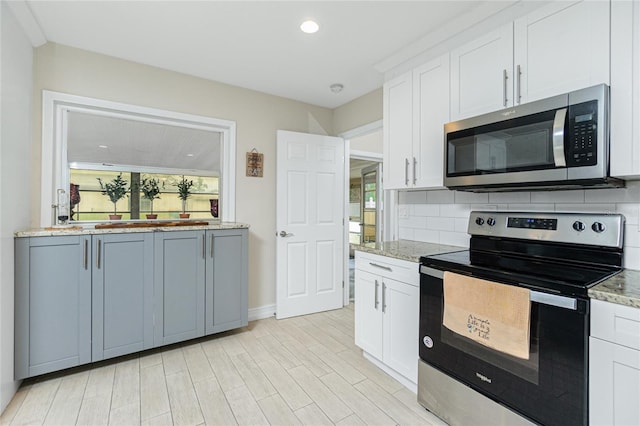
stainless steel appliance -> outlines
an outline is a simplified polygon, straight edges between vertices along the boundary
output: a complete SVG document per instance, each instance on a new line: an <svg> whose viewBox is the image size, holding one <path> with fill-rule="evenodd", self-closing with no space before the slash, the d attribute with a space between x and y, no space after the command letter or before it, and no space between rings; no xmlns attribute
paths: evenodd
<svg viewBox="0 0 640 426"><path fill-rule="evenodd" d="M623 181L609 177L609 91L607 85L600 85L558 96L451 123L445 124L445 145L444 184L451 189L474 191L494 191L544 189L563 189L587 186L605 187L610 186L623 186Z"/></svg>
<svg viewBox="0 0 640 426"><path fill-rule="evenodd" d="M617 273L622 269L624 216L616 214L533 213L521 212L471 212L468 230L471 237L469 250L422 257L420 269L420 337L418 387L418 399L421 404L451 424L513 424L531 422L547 425L588 425L588 355L589 307L588 288ZM529 359L518 358L477 343L469 338L453 332L443 325L443 276L446 271L530 290Z"/></svg>

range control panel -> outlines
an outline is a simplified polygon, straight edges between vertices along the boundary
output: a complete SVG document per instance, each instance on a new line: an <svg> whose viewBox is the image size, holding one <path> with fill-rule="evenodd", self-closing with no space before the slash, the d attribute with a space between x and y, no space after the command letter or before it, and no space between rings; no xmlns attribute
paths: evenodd
<svg viewBox="0 0 640 426"><path fill-rule="evenodd" d="M571 213L547 213L492 211L474 211L470 213L468 231L469 235L479 235L523 239L550 241L622 248L625 217L619 214Z"/></svg>

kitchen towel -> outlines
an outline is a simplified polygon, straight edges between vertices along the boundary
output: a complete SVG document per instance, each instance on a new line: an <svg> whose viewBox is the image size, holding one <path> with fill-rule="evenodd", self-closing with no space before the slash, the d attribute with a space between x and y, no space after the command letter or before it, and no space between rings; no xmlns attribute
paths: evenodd
<svg viewBox="0 0 640 426"><path fill-rule="evenodd" d="M493 282L444 271L443 285L444 295L444 312L443 325L452 331L490 348L524 359L529 359L530 315L530 294L528 289Z"/></svg>

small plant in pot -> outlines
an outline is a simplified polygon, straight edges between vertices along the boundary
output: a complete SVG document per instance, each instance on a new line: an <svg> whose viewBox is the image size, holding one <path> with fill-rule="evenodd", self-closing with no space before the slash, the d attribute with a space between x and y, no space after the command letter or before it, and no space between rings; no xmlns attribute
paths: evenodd
<svg viewBox="0 0 640 426"><path fill-rule="evenodd" d="M145 215L147 219L156 219L158 215L153 213L153 205L154 199L160 199L159 195L161 191L158 179L148 178L143 178L140 185L140 190L143 194L143 198L150 200L150 214ZM164 188L164 183L162 185Z"/></svg>
<svg viewBox="0 0 640 426"><path fill-rule="evenodd" d="M103 195L107 195L114 206L114 213L109 215L109 220L120 220L122 216L117 214L117 202L121 199L125 197L128 190L127 187L127 180L122 179L121 172L117 177L113 179L109 182L103 183L102 178L97 178L101 187Z"/></svg>
<svg viewBox="0 0 640 426"><path fill-rule="evenodd" d="M178 190L178 196L182 201L182 213L180 214L180 218L189 218L189 214L186 211L186 200L190 197L191 193L191 187L194 185L193 180L187 180L183 175L181 180L174 184Z"/></svg>

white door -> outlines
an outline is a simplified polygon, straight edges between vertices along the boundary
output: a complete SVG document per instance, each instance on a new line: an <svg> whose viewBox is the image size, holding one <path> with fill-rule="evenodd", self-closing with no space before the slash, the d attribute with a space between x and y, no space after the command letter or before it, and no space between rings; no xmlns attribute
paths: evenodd
<svg viewBox="0 0 640 426"><path fill-rule="evenodd" d="M283 318L340 308L343 306L344 223L344 192L346 185L344 173L344 141L340 138L278 130L277 137L277 220L276 318Z"/></svg>

